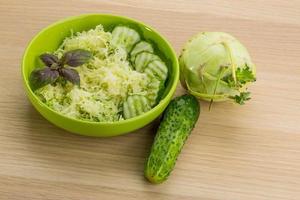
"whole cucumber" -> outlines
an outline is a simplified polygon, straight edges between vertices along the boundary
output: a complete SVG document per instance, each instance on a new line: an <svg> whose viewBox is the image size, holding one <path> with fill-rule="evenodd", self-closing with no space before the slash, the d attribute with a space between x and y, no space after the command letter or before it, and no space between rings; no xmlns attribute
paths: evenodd
<svg viewBox="0 0 300 200"><path fill-rule="evenodd" d="M200 107L198 101L194 96L190 95L183 95L172 100L168 106L165 112L162 120L159 127L152 146L150 154L146 162L145 169L145 176L150 182L155 183L160 183L166 180L170 174L175 165L178 156L185 142L195 125L199 116L200 111Z"/></svg>

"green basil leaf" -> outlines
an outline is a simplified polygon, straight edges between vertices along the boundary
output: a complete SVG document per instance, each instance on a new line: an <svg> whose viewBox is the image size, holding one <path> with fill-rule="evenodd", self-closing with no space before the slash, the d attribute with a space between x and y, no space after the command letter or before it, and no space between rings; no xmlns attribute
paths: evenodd
<svg viewBox="0 0 300 200"><path fill-rule="evenodd" d="M92 56L91 52L87 51L88 50L77 49L76 50L72 50L65 53L63 56L61 61L62 63L72 67L76 67L81 65L87 62Z"/></svg>
<svg viewBox="0 0 300 200"><path fill-rule="evenodd" d="M58 64L59 60L57 56L50 54L45 53L45 54L40 55L40 58L44 64L48 67L51 67L54 63Z"/></svg>
<svg viewBox="0 0 300 200"><path fill-rule="evenodd" d="M36 69L31 72L30 77L30 83L33 90L35 90L44 86L48 84L51 84L55 82L59 76L59 75L58 71L54 70L52 70L49 68L44 68L42 69Z"/></svg>
<svg viewBox="0 0 300 200"><path fill-rule="evenodd" d="M64 79L71 82L72 83L76 85L80 85L80 77L77 71L73 69L67 68L62 68L61 70L61 74Z"/></svg>

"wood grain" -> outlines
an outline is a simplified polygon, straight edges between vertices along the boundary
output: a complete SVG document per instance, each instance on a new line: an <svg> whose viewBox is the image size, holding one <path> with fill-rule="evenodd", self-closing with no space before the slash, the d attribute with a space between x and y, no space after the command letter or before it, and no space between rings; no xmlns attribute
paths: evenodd
<svg viewBox="0 0 300 200"><path fill-rule="evenodd" d="M275 0L230 1L220 0L205 1L187 0L160 1L148 0L112 0L108 1L92 0L74 0L70 1L46 0L7 0L0 2L0 127L0 200L37 200L41 199L54 200L68 199L72 200L115 199L173 199L212 199L217 200L265 199L292 200L300 199L300 36L300 0L285 1ZM139 19L154 27L167 37L178 53L189 37L200 31L226 31L238 37L248 48L258 68L258 82L251 88L254 97L246 106L239 106L228 103L215 104L209 113L207 103L201 102L202 110L200 120L184 148L173 173L169 180L161 185L152 185L143 179L143 165L153 139L157 122L131 134L107 139L84 137L70 134L50 124L35 111L25 96L22 86L20 72L20 64L23 51L30 40L39 30L51 23L62 18L89 12L114 13ZM178 86L177 95L185 92Z"/></svg>

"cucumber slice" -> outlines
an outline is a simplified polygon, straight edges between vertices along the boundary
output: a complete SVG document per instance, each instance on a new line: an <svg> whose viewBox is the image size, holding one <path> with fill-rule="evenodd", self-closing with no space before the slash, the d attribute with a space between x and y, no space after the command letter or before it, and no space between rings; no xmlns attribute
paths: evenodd
<svg viewBox="0 0 300 200"><path fill-rule="evenodd" d="M161 84L158 92L155 104L156 104L161 100L165 90L165 85L163 84Z"/></svg>
<svg viewBox="0 0 300 200"><path fill-rule="evenodd" d="M129 96L127 99L129 109L130 113L130 116L133 117L137 115L136 108L134 101L134 97L133 96Z"/></svg>
<svg viewBox="0 0 300 200"><path fill-rule="evenodd" d="M125 119L126 119L130 118L131 114L130 114L128 102L124 102L123 105L123 115Z"/></svg>
<svg viewBox="0 0 300 200"><path fill-rule="evenodd" d="M134 97L133 95L134 101L134 106L136 110L136 115L139 115L143 113L143 109L142 102L140 100L140 96L135 95Z"/></svg>
<svg viewBox="0 0 300 200"><path fill-rule="evenodd" d="M133 96L129 96L123 105L123 115L125 119L127 119L140 115L145 112L146 112L151 109L151 107L147 98L143 96L139 95L131 95Z"/></svg>
<svg viewBox="0 0 300 200"><path fill-rule="evenodd" d="M151 106L155 105L157 102L158 92L159 94L160 89L162 84L161 81L160 81L155 78L154 78L148 86L147 95L147 97Z"/></svg>
<svg viewBox="0 0 300 200"><path fill-rule="evenodd" d="M142 105L143 111L144 112L146 112L151 109L151 107L147 98L143 97L144 98L140 98L140 101Z"/></svg>
<svg viewBox="0 0 300 200"><path fill-rule="evenodd" d="M135 70L140 72L144 72L145 68L148 64L149 63L152 61L156 60L160 60L160 58L156 55L152 53L148 52L141 52L137 54L135 59L134 64Z"/></svg>
<svg viewBox="0 0 300 200"><path fill-rule="evenodd" d="M154 52L153 48L151 44L145 41L140 41L140 42L136 44L130 53L131 61L132 62L134 62L135 58L137 54L144 51L152 53Z"/></svg>
<svg viewBox="0 0 300 200"><path fill-rule="evenodd" d="M111 41L114 46L120 46L124 48L127 52L131 52L130 51L134 45L135 44L140 41L140 36L136 30L135 32L135 30L125 26L116 26L112 32L112 41Z"/></svg>
<svg viewBox="0 0 300 200"><path fill-rule="evenodd" d="M161 80L163 83L166 79L168 74L168 69L165 63L159 60L153 60L147 65L144 71L149 77L156 78L159 80Z"/></svg>

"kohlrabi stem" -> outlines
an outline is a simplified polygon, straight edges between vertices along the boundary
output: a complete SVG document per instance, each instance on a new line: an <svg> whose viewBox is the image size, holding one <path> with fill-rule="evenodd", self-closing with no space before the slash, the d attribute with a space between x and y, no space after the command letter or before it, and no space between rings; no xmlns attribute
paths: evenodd
<svg viewBox="0 0 300 200"><path fill-rule="evenodd" d="M224 41L220 43L225 47L225 48L227 51L229 55L230 63L231 61L232 76L235 83L236 84L237 84L236 75L236 64L233 57L233 54L230 47L226 41Z"/></svg>
<svg viewBox="0 0 300 200"><path fill-rule="evenodd" d="M209 106L209 110L210 110L212 105L215 94L216 94L217 88L219 85L221 78L222 77L224 72L226 69L227 68L223 67L222 66L221 71L218 76L215 86L212 98L211 99Z"/></svg>
<svg viewBox="0 0 300 200"><path fill-rule="evenodd" d="M204 81L203 66L205 65L200 65L200 70L198 72L202 82L205 90L206 92L207 94L208 92L205 81Z"/></svg>
<svg viewBox="0 0 300 200"><path fill-rule="evenodd" d="M203 98L206 99L212 99L212 98L216 99L220 99L227 98L229 95L222 94L218 95L214 95L202 93L193 91L190 87L187 81L185 81L186 86L189 93L197 97Z"/></svg>

